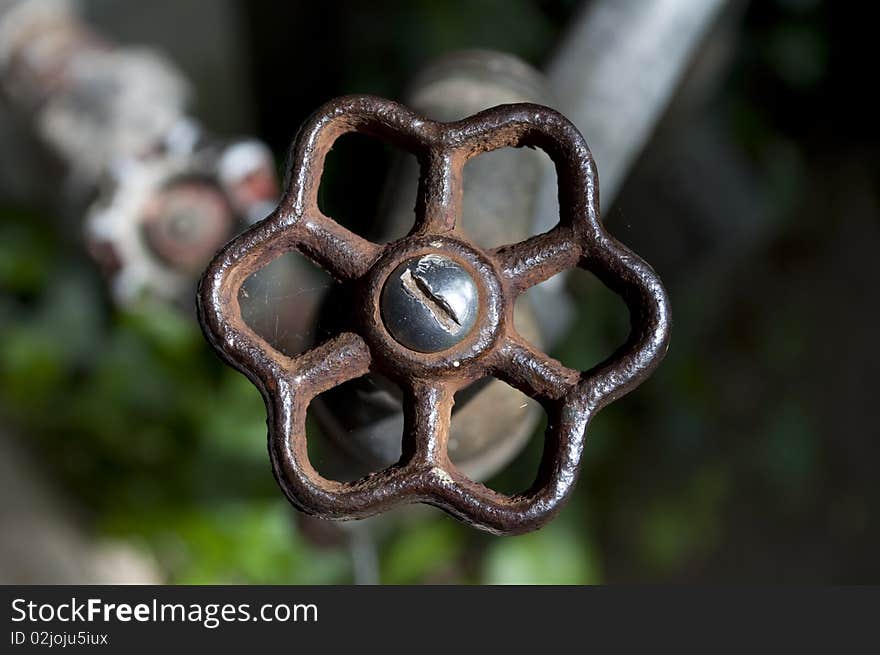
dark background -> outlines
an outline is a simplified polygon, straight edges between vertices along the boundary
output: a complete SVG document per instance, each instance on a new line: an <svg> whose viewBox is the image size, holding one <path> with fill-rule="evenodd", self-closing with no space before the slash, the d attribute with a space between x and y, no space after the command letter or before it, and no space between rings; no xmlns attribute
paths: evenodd
<svg viewBox="0 0 880 655"><path fill-rule="evenodd" d="M432 510L376 532L382 582L616 582L621 581L880 582L876 550L880 543L876 380L879 370L876 252L880 242L877 105L871 64L872 23L849 4L800 0L777 0L736 5L723 19L733 47L713 75L674 100L604 218L609 230L654 265L671 294L674 321L670 354L650 382L601 413L589 430L583 473L575 498L552 525L533 535L503 540L477 533ZM157 578L174 582L346 582L353 574L343 546L318 547L304 537L273 483L265 455L262 403L250 383L215 360L190 317L160 307L111 310L98 274L49 210L0 197L0 420L89 537L132 548ZM508 51L539 67L547 60L576 8L575 2L422 2L242 2L236 7L244 111L236 115L203 101L223 79L206 80L195 113L215 128L254 134L267 141L280 160L301 120L328 98L352 91L399 97L409 78L429 59L452 49L478 47ZM595 353L610 352L626 334L623 304L585 274L569 282L580 309L573 329L555 353L571 366L589 366ZM367 145L334 160L338 212L367 217L376 209L389 153ZM515 480L534 470L538 440L506 475ZM696 56L695 67L713 44L714 31ZM175 40L157 30L155 42Z"/></svg>

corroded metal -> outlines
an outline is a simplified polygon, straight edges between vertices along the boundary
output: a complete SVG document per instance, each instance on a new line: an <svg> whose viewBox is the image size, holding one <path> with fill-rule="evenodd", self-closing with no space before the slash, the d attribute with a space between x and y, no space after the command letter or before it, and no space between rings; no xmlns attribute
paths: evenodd
<svg viewBox="0 0 880 655"><path fill-rule="evenodd" d="M667 349L670 322L667 294L650 266L606 233L599 219L597 177L590 150L575 126L554 110L534 104L502 105L451 124L431 121L394 102L370 96L348 96L324 104L302 127L293 148L286 193L277 211L232 241L219 252L201 279L198 313L207 338L226 361L244 373L260 388L268 409L269 449L275 476L289 500L302 511L329 519L354 519L376 514L402 502L427 502L474 526L499 534L516 534L539 528L560 510L576 483L587 425L598 410L637 386L657 365ZM549 417L543 461L533 487L518 496L505 496L467 478L450 462L446 449L454 392L488 375L496 376L542 403ZM337 138L350 131L367 133L416 154L422 168L415 225L407 237L379 246L354 234L321 213L316 200L326 154ZM316 395L371 371L387 376L403 388L405 399L404 452L398 464L351 483L323 478L309 462L305 430L306 409ZM580 373L536 350L513 329L513 305L518 294L563 270L577 266L589 270L625 300L633 319L629 341L606 361ZM501 147L541 147L554 161L558 175L560 218L554 229L516 244L486 250L465 241L457 228L462 194L462 167L470 159ZM349 329L301 355L290 358L278 352L244 323L238 303L238 289L248 276L284 252L294 250L304 254L349 288L355 301ZM404 261L433 254L453 260L472 277L478 288L479 313L471 333L449 349L434 353L410 351L388 333L381 316L381 294L385 281Z"/></svg>

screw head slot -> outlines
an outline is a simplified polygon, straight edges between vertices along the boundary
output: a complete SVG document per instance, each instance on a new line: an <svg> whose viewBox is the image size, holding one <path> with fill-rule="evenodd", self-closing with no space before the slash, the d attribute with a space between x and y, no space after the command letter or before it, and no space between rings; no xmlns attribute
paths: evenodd
<svg viewBox="0 0 880 655"><path fill-rule="evenodd" d="M472 330L477 320L479 303L477 286L470 274L458 263L447 257L435 254L428 254L409 259L398 266L387 279L382 290L381 305L382 319L391 336L404 346L412 350L428 353L443 351L461 342Z"/></svg>

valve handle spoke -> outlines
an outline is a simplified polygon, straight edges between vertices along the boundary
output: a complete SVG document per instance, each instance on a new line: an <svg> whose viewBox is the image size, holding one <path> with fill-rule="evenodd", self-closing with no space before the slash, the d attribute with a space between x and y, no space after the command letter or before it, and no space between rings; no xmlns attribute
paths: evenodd
<svg viewBox="0 0 880 655"><path fill-rule="evenodd" d="M444 148L431 149L422 159L417 204L415 209L416 219L410 236L429 234L445 234L455 230L460 213L463 193L462 178L463 158L457 153Z"/></svg>
<svg viewBox="0 0 880 655"><path fill-rule="evenodd" d="M541 401L554 401L562 399L577 385L580 377L579 372L566 366L557 360L537 350L517 334L507 337L497 352L497 362L492 369L494 375L520 390L527 395Z"/></svg>
<svg viewBox="0 0 880 655"><path fill-rule="evenodd" d="M338 281L352 280L363 276L369 269L382 252L382 247L361 237L322 214L316 212L300 219L297 242L294 247Z"/></svg>
<svg viewBox="0 0 880 655"><path fill-rule="evenodd" d="M561 272L577 266L581 257L581 249L577 243L573 241L573 229L568 226L558 225L549 231L529 238L520 242L496 248L493 253L499 262L503 274L514 294L518 295L529 288L546 280Z"/></svg>
<svg viewBox="0 0 880 655"><path fill-rule="evenodd" d="M404 424L405 448L411 449L410 460L415 465L428 469L436 467L445 468L448 462L447 445L449 435L453 397L453 393L447 385L439 382L415 382L409 390L404 401ZM408 456L405 450L404 457Z"/></svg>

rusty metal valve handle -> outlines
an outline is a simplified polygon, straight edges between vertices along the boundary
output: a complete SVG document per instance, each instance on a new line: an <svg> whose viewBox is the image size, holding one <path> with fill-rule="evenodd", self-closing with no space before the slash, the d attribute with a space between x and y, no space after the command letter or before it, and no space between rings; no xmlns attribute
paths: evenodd
<svg viewBox="0 0 880 655"><path fill-rule="evenodd" d="M223 358L250 378L261 390L268 410L269 448L275 476L289 500L302 511L328 519L353 519L373 515L405 501L433 504L470 525L501 534L517 534L540 528L560 510L576 483L587 425L596 411L630 391L649 375L666 352L670 322L667 294L650 266L606 233L599 220L596 167L584 138L567 119L552 109L532 104L502 105L449 124L429 120L394 102L372 96L348 96L326 103L302 125L293 147L287 189L277 211L223 247L206 270L199 289L199 315L206 336ZM495 376L541 402L548 416L545 451L538 478L531 489L518 496L505 496L463 476L448 459L447 443L454 392L487 375ZM341 226L319 211L317 196L326 155L337 138L353 130L382 139L416 155L422 167L414 227L405 238L386 245L373 244ZM305 427L307 406L319 393L374 370L390 377L403 388L405 420L403 456L397 464L354 482L338 482L321 477L308 460ZM520 293L559 272L577 266L591 271L625 300L633 319L629 341L602 364L580 373L538 351L517 334L513 326L514 301ZM467 160L500 147L541 147L556 163L561 217L554 229L518 243L486 251L466 241L457 227L462 201L462 170ZM351 329L294 358L280 354L243 322L237 292L247 277L279 255L292 250L302 253L352 289L359 306L353 307ZM407 306L394 304L395 298L433 316L444 330L458 333L440 343L405 332L390 314ZM447 271L453 274L452 297L444 285Z"/></svg>

